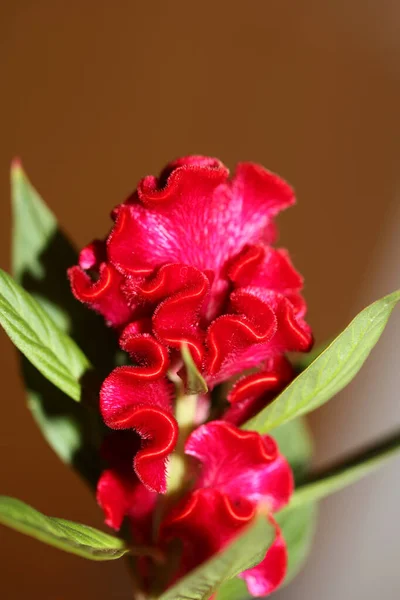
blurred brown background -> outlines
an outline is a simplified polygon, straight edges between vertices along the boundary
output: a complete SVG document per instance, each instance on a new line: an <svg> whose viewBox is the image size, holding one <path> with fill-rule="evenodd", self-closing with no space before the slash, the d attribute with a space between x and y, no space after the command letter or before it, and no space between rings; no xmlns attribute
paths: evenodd
<svg viewBox="0 0 400 600"><path fill-rule="evenodd" d="M305 276L310 320L320 341L338 331L360 307L398 285L397 257L400 222L397 198L400 127L398 112L400 101L400 4L394 0L269 0L249 2L139 2L134 0L65 2L60 0L3 0L0 5L1 124L0 159L0 266L9 267L10 219L8 171L11 157L19 154L32 180L74 239L81 245L107 231L109 209L127 195L142 175L157 172L168 159L192 152L218 156L231 167L239 160L254 160L283 175L295 186L300 204L281 218L282 243L289 247L296 264ZM281 596L298 600L376 598L385 580L389 593L383 596L389 600L400 597L399 568L381 554L399 556L398 524L385 523L390 501L400 503L400 492L391 485L399 470L398 461L388 475L378 475L324 503L315 549L303 575ZM47 513L101 526L101 516L86 487L49 451L26 410L12 344L1 334L2 416L0 420L0 493L17 496ZM94 564L52 549L2 528L0 532L0 597L11 600L29 597L45 600L122 599L131 597L123 563ZM312 418L320 460L365 441L400 419L382 385L399 367L381 357L370 383L376 400L356 381L347 392ZM385 421L371 417L378 401L389 410ZM382 343L395 352L395 326ZM383 521L375 533L365 534L379 516ZM367 509L359 509L361 498ZM354 530L351 524L361 515Z"/></svg>

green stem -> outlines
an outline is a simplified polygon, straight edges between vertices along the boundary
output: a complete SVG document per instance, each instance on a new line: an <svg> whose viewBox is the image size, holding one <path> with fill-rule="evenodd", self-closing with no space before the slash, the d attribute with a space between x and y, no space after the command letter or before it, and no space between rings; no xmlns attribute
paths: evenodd
<svg viewBox="0 0 400 600"><path fill-rule="evenodd" d="M372 445L344 459L333 464L330 468L321 470L311 475L308 480L299 486L296 490L289 505L281 512L283 512L307 503L319 500L359 480L374 470L395 454L400 451L400 431L396 431L395 433Z"/></svg>
<svg viewBox="0 0 400 600"><path fill-rule="evenodd" d="M179 426L179 435L176 447L170 458L168 468L168 487L167 496L175 496L185 487L187 471L186 464L187 458L184 451L185 444L187 439L194 427L198 399L197 395L179 395L176 401L175 416Z"/></svg>
<svg viewBox="0 0 400 600"><path fill-rule="evenodd" d="M195 421L198 399L197 395L187 395L183 393L183 387L180 380L175 381L177 391L175 409L175 416L179 426L179 437L174 451L169 458L167 481L167 493L158 496L157 503L153 519L153 538L155 542L158 537L159 528L163 518L170 508L183 494L187 488L189 470L187 467L187 457L184 452L185 442L195 426ZM154 564L153 576L152 597L157 597L159 589L163 589L171 578L171 574L176 570L177 566L175 563L178 552L172 552L166 557L166 561L161 565Z"/></svg>

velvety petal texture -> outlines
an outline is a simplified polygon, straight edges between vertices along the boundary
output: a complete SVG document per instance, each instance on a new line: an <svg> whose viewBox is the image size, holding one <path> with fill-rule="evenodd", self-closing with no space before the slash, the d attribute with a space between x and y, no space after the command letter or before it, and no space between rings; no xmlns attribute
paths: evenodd
<svg viewBox="0 0 400 600"><path fill-rule="evenodd" d="M172 412L168 383L162 379L154 382L142 381L136 379L134 371L129 367L121 367L113 372L105 381L102 387L100 397L101 412L105 422L111 429L131 429L137 432L142 440L142 444L133 461L133 467L140 480L151 490L162 492L166 492L166 461L176 444L178 432L178 427Z"/></svg>
<svg viewBox="0 0 400 600"><path fill-rule="evenodd" d="M289 361L284 356L277 356L270 359L265 362L261 371L243 377L238 380L232 388L228 396L228 400L232 405L223 413L223 419L236 425L241 425L254 416L274 399L279 392L290 382L294 375L293 369Z"/></svg>
<svg viewBox="0 0 400 600"><path fill-rule="evenodd" d="M191 435L186 443L185 452L196 460L195 471L197 475L193 490L166 516L161 527L161 541L165 543L174 538L182 540L183 552L178 577L195 567L222 548L252 520L259 505L267 506L270 514L284 507L288 502L293 491L293 476L287 461L280 453L274 440L268 436L262 436L254 432L245 432L228 423L216 421L198 427ZM277 525L270 516L276 532L275 540L258 566L242 573L251 595L262 596L271 593L280 585L286 573L287 561L286 546Z"/></svg>
<svg viewBox="0 0 400 600"><path fill-rule="evenodd" d="M107 259L105 244L97 240L81 251L79 258L79 265L71 267L68 271L72 292L77 299L86 304L104 317L107 324L117 328L129 322L133 315L133 311L128 305L127 301L122 291L123 277Z"/></svg>
<svg viewBox="0 0 400 600"><path fill-rule="evenodd" d="M215 488L226 494L234 502L245 498L256 504L261 502L268 505L271 511L275 512L287 504L293 490L293 480L291 471L285 458L281 455L275 442L270 436L262 436L255 432L243 431L228 423L220 421L213 421L198 427L189 437L185 447L185 453L197 459L200 471L196 483L196 488Z"/></svg>
<svg viewBox="0 0 400 600"><path fill-rule="evenodd" d="M228 496L222 493L217 489L210 488L196 490L184 498L171 512L162 523L160 537L163 545L176 538L181 540L183 549L181 563L177 576L181 576L206 560L216 553L248 524L255 515L255 508L251 503L245 500L236 504L232 503Z"/></svg>
<svg viewBox="0 0 400 600"><path fill-rule="evenodd" d="M200 157L189 157L177 161L166 168L160 178L146 177L139 183L137 190L125 204L118 209L115 227L108 241L109 258L121 272L135 274L149 273L158 265L165 262L182 262L204 270L210 269L219 274L227 260L247 244L271 238L270 228L274 215L294 202L294 195L291 189L283 180L259 166L248 163L239 164L233 177L229 180L229 171L219 160Z"/></svg>
<svg viewBox="0 0 400 600"><path fill-rule="evenodd" d="M285 353L309 351L314 338L305 319L306 305L302 295L303 280L291 262L286 250L273 247L277 236L275 217L295 202L294 192L284 180L257 164L241 162L230 177L228 168L215 158L194 155L170 162L158 176L143 177L130 197L112 211L113 228L104 240L96 240L81 251L78 264L67 271L74 297L102 315L106 324L114 330L121 349L129 358L128 364L115 368L102 383L100 394L100 410L105 424L113 431L102 448L107 465L98 482L97 498L109 526L118 530L126 518L134 537L144 544L158 543L165 550L172 539L180 539L184 550L177 578L217 552L250 522L260 504L269 508L270 515L288 503L294 486L290 468L271 437L240 430L239 426L269 403L290 381L294 373ZM252 595L265 595L275 590L285 575L287 560L285 543L277 525L275 541L260 564L242 574ZM176 395L188 379L180 351L187 344L196 367L210 390L198 399L192 421L179 428L176 416L186 412L176 409ZM169 500L154 512L158 494L167 492L169 455L176 449L186 467L177 504L171 509ZM233 376L227 403L214 407L215 398ZM144 578L151 582L151 561L146 562ZM221 420L205 422L217 414Z"/></svg>

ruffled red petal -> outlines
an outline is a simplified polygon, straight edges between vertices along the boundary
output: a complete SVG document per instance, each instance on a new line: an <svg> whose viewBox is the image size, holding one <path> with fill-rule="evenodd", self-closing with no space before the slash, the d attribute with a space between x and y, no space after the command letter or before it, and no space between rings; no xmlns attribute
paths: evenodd
<svg viewBox="0 0 400 600"><path fill-rule="evenodd" d="M100 391L100 407L103 418L107 426L114 429L133 429L139 434L142 440L141 447L134 458L133 465L136 473L141 481L151 490L162 493L166 491L166 460L176 445L178 433L178 425L172 414L171 401L171 386L165 378L152 379L155 370L154 366L145 367L120 367L114 370L105 380Z"/></svg>
<svg viewBox="0 0 400 600"><path fill-rule="evenodd" d="M269 306L252 295L241 294L240 300L235 292L231 297L231 305L232 313L220 317L211 324L207 332L206 343L208 350L205 366L205 372L208 381L214 384L228 378L236 373L256 365L266 358L269 343L277 331L277 321L274 313Z"/></svg>
<svg viewBox="0 0 400 600"><path fill-rule="evenodd" d="M120 338L120 345L122 349L129 353L132 360L137 366L129 367L130 374L141 380L156 380L165 375L169 366L168 350L148 333L141 334L131 333L136 330L136 323L126 327Z"/></svg>
<svg viewBox="0 0 400 600"><path fill-rule="evenodd" d="M176 577L182 576L218 552L247 526L255 516L255 509L252 503L243 500L232 503L226 495L214 489L200 489L188 495L166 518L162 524L160 534L162 544L177 538L181 540L183 547L180 569ZM287 552L285 543L275 522L270 518L271 523L276 527L276 538L263 559L258 565L239 574L245 581L251 594L257 596L267 595L275 590L283 582L287 567Z"/></svg>
<svg viewBox="0 0 400 600"><path fill-rule="evenodd" d="M277 292L285 296L292 304L297 318L303 318L306 312L306 304L300 293L303 285L303 279L295 269L286 250L282 249L276 249L266 246L259 245L245 247L242 252L232 260L228 269L228 275L235 287L254 287Z"/></svg>
<svg viewBox="0 0 400 600"><path fill-rule="evenodd" d="M286 574L288 558L286 544L275 522L270 517L270 521L276 526L276 537L274 542L268 550L264 559L256 566L243 572L238 576L246 581L249 593L253 596L258 597L264 597L275 591L283 582Z"/></svg>
<svg viewBox="0 0 400 600"><path fill-rule="evenodd" d="M191 347L193 357L209 383L213 385L245 369L259 365L268 358L289 350L303 350L308 348L311 342L310 332L305 324L298 316L292 303L281 294L254 287L240 288L231 293L228 313L214 320L205 333L204 305L207 301L209 290L209 277L197 269L180 264L169 264L163 266L152 276L140 281L131 280L127 285L132 302L153 312L152 327L155 334L162 343L178 351L184 341Z"/></svg>
<svg viewBox="0 0 400 600"><path fill-rule="evenodd" d="M274 313L276 320L276 331L269 345L268 352L265 358L291 351L305 352L309 351L313 343L313 339L310 327L299 315L294 304L283 295L279 293L260 288L252 287L240 288L231 294L231 303L235 310L244 314L253 315L253 319L260 320L258 313L254 313L257 306L265 305Z"/></svg>
<svg viewBox="0 0 400 600"><path fill-rule="evenodd" d="M237 196L242 197L244 206L247 210L243 213L243 221L247 223L246 217L255 222L257 219L274 216L295 203L295 198L293 189L280 177L258 164L248 162L244 162L237 165L232 182L233 193Z"/></svg>
<svg viewBox="0 0 400 600"><path fill-rule="evenodd" d="M234 260L231 264L228 275L232 282L238 287L254 286L276 291L284 294L288 292L291 293L301 290L303 283L303 279L295 269L286 250L282 249L276 249L266 246L259 245L255 246L247 246Z"/></svg>
<svg viewBox="0 0 400 600"><path fill-rule="evenodd" d="M232 404L224 413L222 419L238 426L241 425L260 411L290 382L294 374L292 367L288 360L282 356L278 356L268 360L266 366L261 372L252 374L239 379L232 388L228 396L228 401Z"/></svg>
<svg viewBox="0 0 400 600"><path fill-rule="evenodd" d="M208 294L210 286L208 277L196 268L180 264L169 264L161 267L154 276L146 279L140 283L132 281L127 285L126 291L134 301L153 306L153 316L152 323L154 332L161 341L168 346L175 349L180 349L183 342L188 344L197 363L201 364L203 354L202 343L204 335L200 322L205 300Z"/></svg>
<svg viewBox="0 0 400 600"><path fill-rule="evenodd" d="M204 256L207 251L201 248L207 224L211 222L216 209L213 205L212 199L215 191L228 178L228 170L218 161L214 166L184 164L178 167L170 173L164 187L160 187L157 179L153 177L146 177L139 183L137 194L138 201L133 201L119 207L115 226L108 240L108 254L110 259L122 273L136 275L149 274L155 267L168 262L189 264L203 270L214 267L216 261L209 255L208 260L212 259L212 265L206 266Z"/></svg>
<svg viewBox="0 0 400 600"><path fill-rule="evenodd" d="M263 240L271 241L273 235L272 220L276 213L294 202L293 191L283 180L259 166L246 163L239 165L231 181L228 181L228 171L224 165L215 159L195 156L183 158L167 166L160 178L146 177L139 183L137 193L116 211L116 223L108 241L108 256L112 263L123 273L137 275L148 274L156 267L169 262L185 263L204 271L213 270L217 281L226 262L247 244L257 243Z"/></svg>
<svg viewBox="0 0 400 600"><path fill-rule="evenodd" d="M161 544L166 544L169 540L177 538L181 540L183 549L181 566L178 577L196 567L217 552L248 524L255 515L255 507L245 499L235 503L231 502L229 498L218 490L210 488L197 490L189 494L169 513L161 524L160 535Z"/></svg>
<svg viewBox="0 0 400 600"><path fill-rule="evenodd" d="M293 491L293 478L291 470L286 460L279 452L275 442L270 436L262 436L255 432L242 431L231 424L221 421L213 421L198 427L190 436L185 446L185 453L197 459L200 463L198 477L195 484L195 488L210 488L217 489L228 496L233 502L245 498L255 505L261 502L267 503L272 511L278 510L287 504Z"/></svg>
<svg viewBox="0 0 400 600"><path fill-rule="evenodd" d="M188 155L174 160L168 163L162 171L158 180L158 184L160 188L163 188L166 184L171 173L180 167L187 166L198 167L215 168L213 169L225 168L221 161L217 158L198 155Z"/></svg>
<svg viewBox="0 0 400 600"><path fill-rule="evenodd" d="M213 385L228 378L237 373L259 365L266 360L289 351L308 351L313 343L310 327L297 314L295 306L282 294L254 287L238 288L231 294L230 299L229 314L221 316L212 323L208 329L205 343L208 350L205 359L204 374L209 384Z"/></svg>
<svg viewBox="0 0 400 600"><path fill-rule="evenodd" d="M140 181L137 189L138 197L145 206L159 206L170 202L179 203L181 199L186 203L192 200L193 194L201 197L206 193L213 193L216 186L226 181L229 174L228 169L217 159L196 156L179 159L166 167L159 178L152 176L147 176Z"/></svg>
<svg viewBox="0 0 400 600"><path fill-rule="evenodd" d="M119 327L127 323L132 317L133 311L128 305L126 298L121 289L123 278L113 266L106 262L105 243L98 240L96 240L81 251L79 258L79 266L75 266L68 269L68 275L74 296L81 301L103 316L108 324L115 327Z"/></svg>

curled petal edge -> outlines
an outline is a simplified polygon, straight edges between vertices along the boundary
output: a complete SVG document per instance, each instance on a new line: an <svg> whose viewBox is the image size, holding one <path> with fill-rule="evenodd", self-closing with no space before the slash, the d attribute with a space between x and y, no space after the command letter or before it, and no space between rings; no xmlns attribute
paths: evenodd
<svg viewBox="0 0 400 600"><path fill-rule="evenodd" d="M94 282L85 271L79 266L74 266L67 270L73 294L78 300L91 306L95 311L100 313L113 327L119 327L125 324L131 318L132 310L128 305L120 287L122 280L121 276L112 266L107 263L101 263L98 268L98 279Z"/></svg>
<svg viewBox="0 0 400 600"><path fill-rule="evenodd" d="M132 367L121 367L114 370L105 380L100 392L100 407L104 421L108 427L117 430L133 429L141 437L141 446L133 460L133 467L138 477L149 490L161 493L166 493L166 465L168 457L176 445L178 436L178 425L171 411L169 384L163 377L152 381L146 380L142 373L138 376L138 368Z"/></svg>
<svg viewBox="0 0 400 600"><path fill-rule="evenodd" d="M192 157L193 161L188 157L170 164L163 172L161 177L157 178L153 176L146 177L139 182L137 190L140 201L146 205L152 205L169 202L180 197L184 193L198 187L209 186L211 190L226 181L229 175L229 171L218 159L209 159L197 157Z"/></svg>

